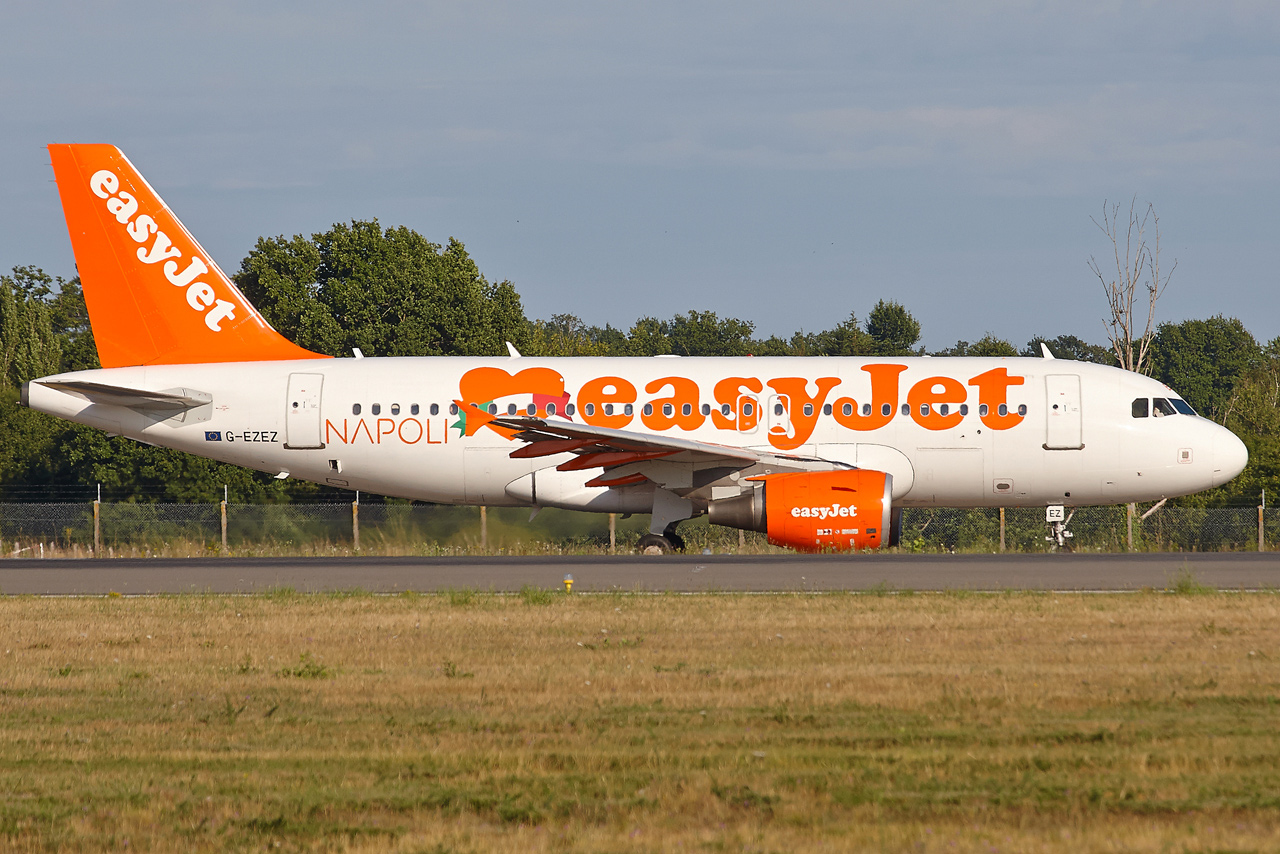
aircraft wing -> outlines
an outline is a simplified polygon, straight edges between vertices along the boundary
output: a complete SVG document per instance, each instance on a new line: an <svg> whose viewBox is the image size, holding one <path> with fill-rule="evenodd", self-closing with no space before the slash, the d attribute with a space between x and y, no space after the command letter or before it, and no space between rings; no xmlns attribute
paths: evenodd
<svg viewBox="0 0 1280 854"><path fill-rule="evenodd" d="M208 393L184 388L161 391L152 391L86 381L38 381L41 385L85 398L92 403L144 410L184 410L203 406L212 402L212 396Z"/></svg>
<svg viewBox="0 0 1280 854"><path fill-rule="evenodd" d="M605 469L600 476L588 482L587 486L622 486L649 480L678 492L694 489L695 473L716 470L725 474L750 470L789 471L844 468L842 464L811 458L799 457L699 441L534 417L500 416L492 419L491 424L501 428L514 439L527 443L511 452L511 458L535 458L570 453L576 456L556 466L559 471L577 471L598 468Z"/></svg>

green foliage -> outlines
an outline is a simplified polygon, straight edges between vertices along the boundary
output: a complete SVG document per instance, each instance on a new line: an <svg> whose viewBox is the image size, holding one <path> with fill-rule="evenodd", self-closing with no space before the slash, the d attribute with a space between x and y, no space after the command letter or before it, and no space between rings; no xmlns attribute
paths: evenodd
<svg viewBox="0 0 1280 854"><path fill-rule="evenodd" d="M348 355L357 346L368 356L504 355L506 340L524 347L528 330L519 296L510 282L491 284L481 274L461 242L451 238L445 248L402 226L383 230L376 220L338 224L308 240L301 236L260 239L235 276L236 284L280 332L305 348L335 356Z"/></svg>
<svg viewBox="0 0 1280 854"><path fill-rule="evenodd" d="M1262 355L1260 347L1239 319L1218 315L1206 320L1189 320L1178 323L1163 323L1158 328L1149 352L1152 376L1174 389L1201 414L1221 423L1226 415L1233 388L1240 377L1259 365Z"/></svg>
<svg viewBox="0 0 1280 854"><path fill-rule="evenodd" d="M14 267L12 276L0 276L0 387L17 387L27 380L59 372L62 356L60 340L54 334L48 300L54 280L36 267Z"/></svg>
<svg viewBox="0 0 1280 854"><path fill-rule="evenodd" d="M1082 361L1113 366L1117 364L1114 352L1107 347L1091 344L1073 335L1063 334L1052 339L1048 339L1038 336L1031 339L1020 355L1031 357L1042 357L1041 343L1047 344L1053 356L1058 359Z"/></svg>
<svg viewBox="0 0 1280 854"><path fill-rule="evenodd" d="M957 341L956 345L945 350L937 351L932 355L941 356L1001 357L1018 356L1018 351L1010 342L996 337L991 333L987 333L983 338L973 344L963 340Z"/></svg>
<svg viewBox="0 0 1280 854"><path fill-rule="evenodd" d="M866 331L873 340L874 354L884 356L902 356L917 355L920 351L915 348L921 336L921 327L918 321L900 304L895 301L879 300L869 315L866 324Z"/></svg>

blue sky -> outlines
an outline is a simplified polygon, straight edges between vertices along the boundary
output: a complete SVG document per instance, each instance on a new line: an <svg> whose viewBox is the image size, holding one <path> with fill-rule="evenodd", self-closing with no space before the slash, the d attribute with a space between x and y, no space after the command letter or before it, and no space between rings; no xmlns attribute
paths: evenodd
<svg viewBox="0 0 1280 854"><path fill-rule="evenodd" d="M514 281L532 318L572 312L591 323L628 327L637 317L706 309L752 321L761 335L822 330L886 297L904 303L921 321L931 349L992 332L1022 345L1032 335L1074 334L1104 344L1102 290L1086 263L1111 249L1093 223L1106 200L1153 202L1160 217L1162 266L1178 265L1160 308L1160 319L1238 315L1261 341L1280 335L1277 241L1280 207L1280 7L1273 3L645 3L136 3L19 1L0 8L0 193L0 269L30 263L67 277L75 270L44 146L51 141L119 144L223 268L232 272L260 235L311 233L357 217L407 225L435 241L462 239L489 279Z"/></svg>

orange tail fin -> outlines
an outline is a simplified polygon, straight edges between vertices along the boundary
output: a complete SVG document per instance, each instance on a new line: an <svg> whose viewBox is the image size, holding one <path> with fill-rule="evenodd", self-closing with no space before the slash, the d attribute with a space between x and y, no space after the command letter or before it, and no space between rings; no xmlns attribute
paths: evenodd
<svg viewBox="0 0 1280 854"><path fill-rule="evenodd" d="M295 345L274 330L210 258L125 156L114 145L49 145L53 165L102 367L141 365L326 358Z"/></svg>

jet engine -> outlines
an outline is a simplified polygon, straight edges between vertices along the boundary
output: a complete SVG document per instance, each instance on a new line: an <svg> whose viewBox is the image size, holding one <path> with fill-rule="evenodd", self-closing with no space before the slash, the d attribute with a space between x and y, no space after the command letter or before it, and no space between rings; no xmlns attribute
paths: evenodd
<svg viewBox="0 0 1280 854"><path fill-rule="evenodd" d="M888 543L890 535L892 475L879 471L854 469L830 471L787 473L755 477L752 490L736 497L710 502L708 506L709 521L715 524L767 533L770 543L803 551L874 549Z"/></svg>

